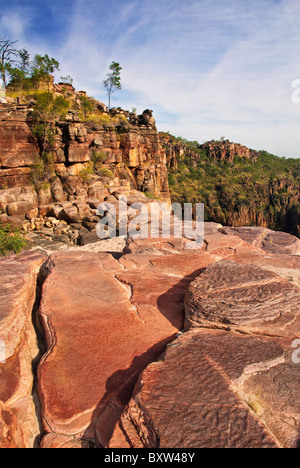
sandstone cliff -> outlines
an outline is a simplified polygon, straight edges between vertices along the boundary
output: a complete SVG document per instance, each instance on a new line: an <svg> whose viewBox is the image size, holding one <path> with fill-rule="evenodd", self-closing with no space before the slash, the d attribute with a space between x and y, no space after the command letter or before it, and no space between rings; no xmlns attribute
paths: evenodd
<svg viewBox="0 0 300 468"><path fill-rule="evenodd" d="M300 181L299 176L300 160L280 158L263 151L253 151L239 144L235 144L225 140L208 142L202 145L197 143L175 138L165 134L162 140L169 156L168 164L170 189L172 200L182 203L187 202L204 202L206 209L206 220L218 222L230 226L260 226L288 232L300 237Z"/></svg>
<svg viewBox="0 0 300 468"><path fill-rule="evenodd" d="M140 116L117 109L112 109L110 114L103 112L103 121L91 120L82 122L74 111L70 111L65 121L56 121L51 124L52 138L51 145L46 154L41 151L39 140L34 137L31 130L34 124L31 117L34 103L20 105L2 104L0 110L0 152L1 156L0 179L0 222L20 226L29 232L36 229L47 228L48 218L78 224L68 240L77 243L80 237L78 231L83 227L82 235L93 229L99 220L96 214L97 205L113 195L116 203L119 194L130 194L134 191L144 192L149 197L153 197L170 202L166 154L160 140L151 111L147 110Z"/></svg>

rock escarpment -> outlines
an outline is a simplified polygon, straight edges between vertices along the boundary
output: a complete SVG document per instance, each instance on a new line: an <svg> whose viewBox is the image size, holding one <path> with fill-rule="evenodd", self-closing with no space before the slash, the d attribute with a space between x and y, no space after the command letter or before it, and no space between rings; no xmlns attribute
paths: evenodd
<svg viewBox="0 0 300 468"><path fill-rule="evenodd" d="M258 156L257 152L246 147L240 144L230 142L229 140L222 140L217 142L215 141L211 141L206 143L201 146L207 153L210 158L214 160L233 162L235 157L237 157L245 159L249 159L255 161Z"/></svg>
<svg viewBox="0 0 300 468"><path fill-rule="evenodd" d="M268 233L281 247L281 253L273 253L252 244L263 240L265 233L247 230L247 243L236 230L226 235L221 225L206 223L205 228L205 243L199 251L186 250L186 239L128 239L124 253L118 261L107 253L88 252L82 248L54 253L49 257L42 258L34 253L2 261L3 282L0 289L7 303L1 324L1 338L9 342L9 351L15 341L14 351L8 353L7 362L0 364L2 383L0 421L3 446L32 446L34 437L39 436L40 448L66 447L145 447L149 448L178 447L295 447L299 445L299 365L295 359L295 344L300 338L299 320L300 256L291 251L291 238L286 238L286 253L284 239L280 233ZM38 269L42 286L39 307L38 339L24 331L33 327L29 311L32 306ZM38 400L32 397L30 390L35 380L29 370L37 352L38 343L42 357L39 362L34 394L38 393ZM24 401L36 406L34 412L24 411ZM36 342L31 353L22 351L29 343ZM43 328L46 342L41 345L40 334ZM19 307L25 300L24 319ZM16 288L10 287L24 279L25 283ZM299 247L300 241L293 237L294 248ZM12 327L16 331L10 339Z"/></svg>
<svg viewBox="0 0 300 468"><path fill-rule="evenodd" d="M144 192L150 197L157 197L165 201L170 201L167 171L166 155L160 141L151 110L147 110L141 115L125 113L121 110L112 110L110 114L104 111L96 121L82 122L72 110L64 121L51 122L51 146L43 155L36 139L31 131L33 124L31 117L34 103L26 105L0 104L0 222L20 226L29 232L58 226L52 219L76 225L67 237L68 242L78 243L80 238L77 231L83 227L82 235L94 229L98 221L96 207L114 193L131 195L132 191ZM56 233L52 231L52 235L61 235ZM118 119L114 120L116 114Z"/></svg>

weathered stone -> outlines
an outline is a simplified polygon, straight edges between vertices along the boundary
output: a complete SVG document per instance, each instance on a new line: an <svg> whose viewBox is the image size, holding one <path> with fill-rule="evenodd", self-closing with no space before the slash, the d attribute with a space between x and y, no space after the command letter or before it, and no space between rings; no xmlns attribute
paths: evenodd
<svg viewBox="0 0 300 468"><path fill-rule="evenodd" d="M65 194L63 188L63 186L61 181L57 176L56 178L51 180L51 190L53 198L55 202L61 202L65 200Z"/></svg>
<svg viewBox="0 0 300 468"><path fill-rule="evenodd" d="M19 167L11 169L0 169L0 189L15 188L13 187L27 185L30 181L32 171L30 167Z"/></svg>
<svg viewBox="0 0 300 468"><path fill-rule="evenodd" d="M0 191L0 207L3 211L7 211L7 214L12 217L23 217L30 211L37 208L38 204L38 200L36 192L32 186L24 186L26 187L14 188L8 189Z"/></svg>
<svg viewBox="0 0 300 468"><path fill-rule="evenodd" d="M68 151L68 161L72 163L80 163L89 161L90 159L89 147L87 145L78 143L76 142L71 141L69 142Z"/></svg>
<svg viewBox="0 0 300 468"><path fill-rule="evenodd" d="M75 223L80 222L80 216L77 207L73 205L69 206L65 206L59 215L59 219L63 219L64 220L68 223Z"/></svg>
<svg viewBox="0 0 300 468"><path fill-rule="evenodd" d="M249 333L283 336L300 336L300 289L296 286L272 272L253 266L240 264L230 261L222 261L208 267L190 286L185 300L186 312L186 328L198 326L213 328L222 328L228 330L237 330Z"/></svg>
<svg viewBox="0 0 300 468"><path fill-rule="evenodd" d="M39 353L36 339L36 335L32 322L32 312L36 294L37 275L40 267L45 259L40 255L32 253L14 256L9 259L0 261L0 273L1 277L0 296L1 303L0 322L0 339L3 345L2 352L2 357L0 365L0 405L5 404L9 411L2 411L2 421L0 418L0 425L8 426L0 434L6 434L0 442L4 447L14 440L19 449L33 447L35 438L39 435L39 427L32 395L33 380L32 363ZM19 439L21 427L22 440Z"/></svg>
<svg viewBox="0 0 300 468"><path fill-rule="evenodd" d="M25 122L15 121L0 121L0 166L3 168L17 168L36 164L39 159L39 155L35 141L29 128Z"/></svg>
<svg viewBox="0 0 300 468"><path fill-rule="evenodd" d="M51 187L49 183L44 183L37 189L38 199L39 205L46 205L51 203L52 199Z"/></svg>
<svg viewBox="0 0 300 468"><path fill-rule="evenodd" d="M26 448L26 437L23 432L22 426L15 415L12 410L11 410L3 404L0 399L0 449L15 448Z"/></svg>
<svg viewBox="0 0 300 468"><path fill-rule="evenodd" d="M85 434L84 438L94 438L94 423L96 428L96 439L100 445L105 445L109 439L115 424L130 396L132 387L140 371L149 363L156 359L179 329L160 312L154 302L150 312L144 310L142 319L130 300L130 289L122 279L117 279L115 275L122 272L122 267L108 254L89 254L85 252L70 252L52 255L47 265L49 275L44 284L42 301L40 311L46 334L49 350L40 363L38 375L39 388L45 431L68 435ZM115 409L115 418L108 411L108 406ZM177 322L182 327L182 316ZM69 286L62 289L62 282ZM179 297L174 295L174 301ZM164 290L170 285L166 284Z"/></svg>
<svg viewBox="0 0 300 468"><path fill-rule="evenodd" d="M279 255L283 254L300 255L300 241L298 238L287 233L274 231L260 227L225 227L221 230L227 234L238 236L247 242L263 250L268 253Z"/></svg>
<svg viewBox="0 0 300 468"><path fill-rule="evenodd" d="M280 434L269 429L267 414L265 420L260 420L251 407L249 402L244 400L241 382L253 375L262 383L260 371L269 376L284 360L284 351L280 343L273 339L244 336L239 334L216 331L193 330L181 336L169 346L161 360L150 365L141 375L135 389L133 397L121 419L121 427L131 446L151 448L275 448L284 445L278 438ZM273 395L273 402L279 411L281 402L277 403L274 388L264 387L264 397ZM290 386L290 395L296 400L296 388ZM282 377L282 384L289 382L289 378ZM294 420L293 426L296 431L297 426ZM299 410L294 406L295 413Z"/></svg>

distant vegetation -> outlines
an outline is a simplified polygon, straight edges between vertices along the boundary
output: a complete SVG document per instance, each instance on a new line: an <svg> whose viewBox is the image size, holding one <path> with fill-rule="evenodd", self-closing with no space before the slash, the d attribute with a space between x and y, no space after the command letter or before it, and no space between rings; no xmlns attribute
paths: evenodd
<svg viewBox="0 0 300 468"><path fill-rule="evenodd" d="M300 160L280 158L265 151L258 152L258 160L254 161L236 157L232 163L225 161L215 161L208 157L204 149L196 142L191 142L181 139L176 139L184 145L184 153L178 162L178 168L169 172L169 181L172 199L173 201L182 203L189 202L194 203L201 202L205 203L206 220L219 222L225 225L264 225L274 229L284 230L298 236L300 235Z"/></svg>

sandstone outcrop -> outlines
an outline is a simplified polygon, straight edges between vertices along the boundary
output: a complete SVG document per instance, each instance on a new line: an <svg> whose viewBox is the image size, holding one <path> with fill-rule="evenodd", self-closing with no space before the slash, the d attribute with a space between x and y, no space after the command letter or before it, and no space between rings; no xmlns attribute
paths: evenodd
<svg viewBox="0 0 300 468"><path fill-rule="evenodd" d="M134 120L133 115L119 109L111 110L110 116L106 109L102 109L103 122L81 122L73 112L65 120L53 123L53 144L47 155L47 161L40 157L37 142L30 128L33 124L30 115L32 108L25 105L1 104L0 113L0 151L1 155L0 168L0 222L20 226L28 232L49 228L48 217L66 221L68 225L81 224L82 231L80 235L73 230L67 241L79 245L83 240L92 237L86 235L88 231L94 230L98 220L96 210L99 204L115 193L120 193L131 196L134 191L146 192L149 197L156 197L170 203L166 155L158 134L152 112L148 109ZM115 115L120 118L116 121L112 120Z"/></svg>
<svg viewBox="0 0 300 468"><path fill-rule="evenodd" d="M300 240L294 236L283 232L276 232L266 228L260 227L225 227L221 229L225 234L236 235L238 236L247 242L263 250L268 253L277 255L281 254L285 255L287 254L296 255L300 255Z"/></svg>
<svg viewBox="0 0 300 468"><path fill-rule="evenodd" d="M201 147L205 149L209 157L215 160L221 160L231 162L233 162L234 158L237 157L249 159L256 160L258 156L257 152L246 147L240 144L230 142L229 140L223 140L219 141L211 141L204 144Z"/></svg>
<svg viewBox="0 0 300 468"><path fill-rule="evenodd" d="M234 330L244 333L253 333L274 336L282 336L291 337L300 335L300 288L274 273L253 265L241 265L232 261L221 261L207 268L193 283L190 287L185 300L186 320L186 328L197 326L209 328L221 328L229 330Z"/></svg>
<svg viewBox="0 0 300 468"><path fill-rule="evenodd" d="M2 344L0 366L0 410L1 414L0 425L0 447L32 448L40 432L39 422L36 416L36 395L32 393L34 380L32 369L35 360L39 358L39 350L32 317L37 291L37 277L40 267L45 259L36 253L32 253L0 261L1 284L0 289L1 306L0 321L0 339Z"/></svg>
<svg viewBox="0 0 300 468"><path fill-rule="evenodd" d="M246 242L236 235L224 235L220 232L211 232L206 234L204 249L191 257L184 252L176 256L186 263L193 259L206 261L206 265L199 263L200 271L196 272L197 278L184 286L186 327L186 332L167 347L167 351L157 362L152 364L141 374L132 398L122 415L110 442L110 447L162 448L237 447L299 447L300 408L297 394L298 366L292 358L294 340L300 338L299 317L300 256L289 255L291 239L285 238L287 249L285 257L282 250L279 255L270 254ZM163 261L175 262L173 257L167 253L150 262ZM233 315L236 310L240 315L234 325ZM162 241L161 255L165 248ZM215 279L209 284L208 277Z"/></svg>
<svg viewBox="0 0 300 468"><path fill-rule="evenodd" d="M186 250L187 239L128 239L123 255L117 260L110 254L97 252L97 243L91 252L76 249L54 253L47 259L33 252L0 262L5 280L2 287L4 296L0 339L7 341L7 362L0 365L2 380L1 407L2 447L31 446L41 438L41 448L130 447L162 448L167 447L294 447L299 445L300 408L297 396L299 365L292 358L296 341L300 339L299 320L300 256L291 254L291 238L280 237L281 254L276 255L248 242L236 232L225 234L219 224L207 223L205 227L205 243L199 250ZM40 268L39 280L42 285L39 312L40 322L34 331L31 317L35 299L37 275ZM31 366L40 355L35 386ZM45 343L40 342L42 329L45 335ZM19 304L27 304L20 311ZM284 241L287 249L284 256Z"/></svg>
<svg viewBox="0 0 300 468"><path fill-rule="evenodd" d="M169 346L161 360L152 364L142 373L136 386L134 395L121 419L122 428L133 447L144 448L274 448L284 446L297 447L299 440L298 426L299 418L299 404L296 393L297 367L290 362L285 362L284 345L280 340L218 331L207 331L195 329L181 336ZM283 411L284 401L287 406Z"/></svg>
<svg viewBox="0 0 300 468"><path fill-rule="evenodd" d="M300 240L291 235L272 231L263 227L225 227L217 223L205 223L203 244L193 251L188 248L189 238L172 235L162 239L162 227L158 226L157 237L137 239L130 235L124 239L109 239L106 249L100 245L95 226L114 207L118 230L122 222L121 214L126 209L128 225L143 208L150 209L154 197L170 202L167 167L175 167L183 152L184 141L173 144L170 137L158 134L152 112L148 109L140 116L117 109L111 110L111 117L120 116L118 125L80 122L73 110L63 122L56 122L53 149L47 168L41 166L36 143L26 122L27 106L17 108L5 105L0 112L0 147L2 154L0 173L0 222L23 226L38 245L31 247L31 252L0 261L1 284L0 350L5 348L5 360L0 358L0 446L4 448L39 446L43 448L134 447L160 448L183 447L299 447L300 410L297 395L299 384L299 365L291 357L300 338ZM235 157L256 158L243 147L223 142L220 153L212 142L207 148L213 158L231 160ZM140 229L150 229L149 218L140 222ZM75 93L71 87L62 92ZM31 231L39 231L38 240ZM40 248L47 256L36 253ZM12 141L18 131L18 142Z"/></svg>

